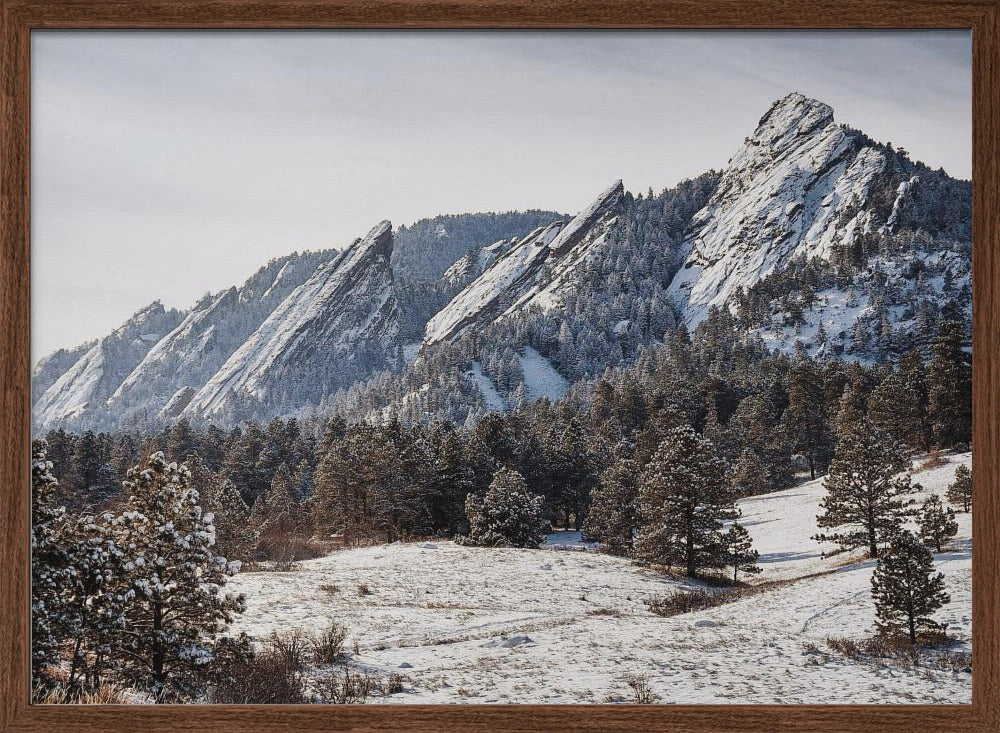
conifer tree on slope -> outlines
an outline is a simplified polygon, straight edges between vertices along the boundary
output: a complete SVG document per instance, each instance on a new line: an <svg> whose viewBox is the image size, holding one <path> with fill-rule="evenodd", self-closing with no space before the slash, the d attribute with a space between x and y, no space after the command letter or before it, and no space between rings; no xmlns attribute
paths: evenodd
<svg viewBox="0 0 1000 733"><path fill-rule="evenodd" d="M945 507L937 494L933 494L925 500L919 512L918 519L921 540L927 545L935 548L936 552L941 552L944 545L951 539L957 535L958 527L954 511L949 507Z"/></svg>
<svg viewBox="0 0 1000 733"><path fill-rule="evenodd" d="M466 512L470 528L466 544L491 547L516 547L537 548L544 540L550 526L544 514L544 497L530 493L522 476L513 469L501 468L497 472L486 494L481 497L472 493L466 499Z"/></svg>
<svg viewBox="0 0 1000 733"><path fill-rule="evenodd" d="M972 425L971 388L971 363L969 354L964 350L966 336L962 325L955 321L946 321L941 327L932 347L932 357L927 370L929 397L928 412L934 439L939 448L970 442Z"/></svg>
<svg viewBox="0 0 1000 733"><path fill-rule="evenodd" d="M747 574L757 574L761 572L761 568L755 564L759 558L759 553L753 548L751 535L741 523L734 522L723 537L727 563L733 568L733 583L738 582L738 573L742 571Z"/></svg>
<svg viewBox="0 0 1000 733"><path fill-rule="evenodd" d="M48 671L58 663L58 645L62 626L65 622L65 602L62 593L70 574L69 559L59 540L59 535L66 521L65 509L57 504L56 491L57 481L52 472L53 467L46 454L47 444L37 439L32 445L32 516L31 561L32 679L35 684L52 682Z"/></svg>
<svg viewBox="0 0 1000 733"><path fill-rule="evenodd" d="M767 468L752 448L746 447L741 453L733 469L733 476L732 481L735 496L741 497L758 495L769 492L770 488L767 478Z"/></svg>
<svg viewBox="0 0 1000 733"><path fill-rule="evenodd" d="M920 450L925 447L924 424L921 407L920 397L903 378L901 374L890 370L872 393L868 401L868 413L873 424L913 450Z"/></svg>
<svg viewBox="0 0 1000 733"><path fill-rule="evenodd" d="M959 465L955 471L953 483L949 485L947 492L947 497L948 501L962 507L962 511L967 512L971 511L972 497L972 474L969 468L964 465Z"/></svg>
<svg viewBox="0 0 1000 733"><path fill-rule="evenodd" d="M913 502L906 497L915 490L906 471L910 465L906 450L889 435L876 429L868 419L859 419L841 435L824 486L827 492L821 503L822 514L816 518L820 529L837 529L832 533L819 533L813 539L835 542L845 549L867 547L871 557L878 557L880 545L886 545L897 532L904 518L912 513L909 509Z"/></svg>
<svg viewBox="0 0 1000 733"><path fill-rule="evenodd" d="M609 554L627 557L632 555L636 532L638 527L639 466L634 461L626 459L615 463L600 475L597 486L593 491L584 530L586 536L599 542L603 550Z"/></svg>
<svg viewBox="0 0 1000 733"><path fill-rule="evenodd" d="M198 694L212 662L216 636L231 622L234 614L243 610L243 598L221 593L227 579L239 569L213 553L215 531L212 514L202 514L197 488L189 485L189 473L185 465L168 464L161 452L151 456L146 467L131 468L123 485L127 499L125 509L118 519L120 545L130 549L125 577L134 596L124 611L128 623L119 636L119 654L126 660L122 675L133 684L146 689L160 702L172 699L188 699Z"/></svg>
<svg viewBox="0 0 1000 733"><path fill-rule="evenodd" d="M906 633L912 645L916 643L919 633L924 629L935 631L942 627L930 617L937 610L951 600L945 590L943 573L934 573L933 558L930 551L909 530L901 530L894 538L887 551L879 559L872 578L872 594L876 610L876 624L880 632L887 634Z"/></svg>
<svg viewBox="0 0 1000 733"><path fill-rule="evenodd" d="M640 493L640 513L642 524L637 545L637 557L648 563L683 567L690 577L695 577L701 568L722 568L727 564L721 530L723 520L738 517L727 475L727 467L710 442L688 425L670 430L642 475Z"/></svg>
<svg viewBox="0 0 1000 733"><path fill-rule="evenodd" d="M788 375L788 405L782 416L782 424L797 450L803 454L808 461L810 469L810 478L815 478L817 470L825 467L829 459L833 439L826 415L826 406L821 374L812 361L807 358L798 359Z"/></svg>

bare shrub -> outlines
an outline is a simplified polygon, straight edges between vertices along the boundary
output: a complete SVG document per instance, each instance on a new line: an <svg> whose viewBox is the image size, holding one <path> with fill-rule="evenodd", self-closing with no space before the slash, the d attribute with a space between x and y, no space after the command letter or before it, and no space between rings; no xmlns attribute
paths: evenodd
<svg viewBox="0 0 1000 733"><path fill-rule="evenodd" d="M358 596L364 596L371 595L372 591L366 583L359 583L356 590Z"/></svg>
<svg viewBox="0 0 1000 733"><path fill-rule="evenodd" d="M927 458L919 464L919 472L939 467L945 465L948 461L942 456L940 451L937 447L933 447L928 453Z"/></svg>
<svg viewBox="0 0 1000 733"><path fill-rule="evenodd" d="M305 665L307 657L307 651L311 645L311 639L302 629L294 629L283 634L273 633L268 637L266 644L269 650L281 657L289 667L301 670Z"/></svg>
<svg viewBox="0 0 1000 733"><path fill-rule="evenodd" d="M268 649L244 659L236 660L220 671L219 680L210 693L208 701L219 704L301 704L306 702L303 686L302 667L290 663L290 657L274 649Z"/></svg>
<svg viewBox="0 0 1000 733"><path fill-rule="evenodd" d="M387 696L400 693L404 691L407 678L401 674L394 672L384 679L379 681L378 686L378 690L383 696Z"/></svg>
<svg viewBox="0 0 1000 733"><path fill-rule="evenodd" d="M332 664L341 660L344 655L344 645L347 634L347 628L332 621L328 626L311 639L312 652L314 661L319 664Z"/></svg>
<svg viewBox="0 0 1000 733"><path fill-rule="evenodd" d="M627 673L624 676L624 681L632 691L634 703L643 705L652 704L658 699L649 685L648 678L646 675Z"/></svg>
<svg viewBox="0 0 1000 733"><path fill-rule="evenodd" d="M334 595L338 593L339 589L337 585L333 584L323 584L319 586L320 590L329 594Z"/></svg>
<svg viewBox="0 0 1000 733"><path fill-rule="evenodd" d="M319 684L318 689L320 700L327 704L364 704L377 688L377 681L375 677L367 673L359 671L354 671L346 667L341 674L333 672Z"/></svg>

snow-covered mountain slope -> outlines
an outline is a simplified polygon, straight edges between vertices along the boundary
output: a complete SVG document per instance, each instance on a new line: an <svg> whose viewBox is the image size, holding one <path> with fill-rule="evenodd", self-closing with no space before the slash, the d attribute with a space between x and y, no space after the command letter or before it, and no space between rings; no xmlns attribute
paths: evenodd
<svg viewBox="0 0 1000 733"><path fill-rule="evenodd" d="M346 624L359 649L346 663L357 669L405 676L404 691L385 698L390 703L595 703L632 701L625 675L642 676L660 703L770 703L774 704L967 703L971 700L971 674L961 664L954 669L925 657L920 664L850 660L828 646L829 637L861 638L875 630L871 594L872 563L843 555L823 556L826 547L811 540L823 490L821 479L788 490L741 501L743 519L759 551L764 572L751 582L783 581L747 597L706 610L664 618L651 613L645 601L703 584L638 568L627 559L598 554L559 532L538 550L464 547L450 542L401 543L341 551L297 564L297 573L241 572L226 587L247 596L247 611L232 626L259 638L293 629L318 630L331 621ZM971 636L971 515L959 513L959 536L933 558L952 600L935 614L954 639L951 654L969 653ZM943 495L958 465L971 463L970 454L949 456L947 465L913 475L926 491ZM362 583L371 590L366 596L352 592Z"/></svg>
<svg viewBox="0 0 1000 733"><path fill-rule="evenodd" d="M392 227L386 220L372 229L369 234L319 268L308 280L291 292L192 398L182 414L193 417L234 416L291 410L309 403L318 403L325 395L363 375L398 363L401 359L397 305L389 259L392 247Z"/></svg>
<svg viewBox="0 0 1000 733"><path fill-rule="evenodd" d="M33 406L33 422L37 427L46 428L58 423L71 424L86 411L104 409L104 402L154 345L168 332L177 326L183 316L177 310L165 309L161 302L157 301L139 311L115 331L89 348L38 397Z"/></svg>
<svg viewBox="0 0 1000 733"><path fill-rule="evenodd" d="M497 241L484 247L476 252L468 252L460 258L450 267L446 270L442 277L443 281L450 285L464 286L480 275L498 259L518 243L519 238L512 238Z"/></svg>
<svg viewBox="0 0 1000 733"><path fill-rule="evenodd" d="M259 270L239 288L233 287L220 293L204 296L185 316L183 321L155 345L108 399L108 408L127 422L132 411L163 412L163 416L176 416L180 400L188 399L212 377L235 350L254 332L277 305L292 291L312 276L318 266L338 256L334 250L299 253L273 260Z"/></svg>
<svg viewBox="0 0 1000 733"><path fill-rule="evenodd" d="M605 191L587 208L566 224L556 223L535 230L498 259L428 322L423 343L428 346L443 341L452 341L472 326L481 327L531 306L550 308L557 306L562 291L573 286L573 272L599 249L608 236L616 218L620 215L624 197L622 182L618 181Z"/></svg>
<svg viewBox="0 0 1000 733"><path fill-rule="evenodd" d="M763 277L782 268L795 255L829 258L835 246L850 244L857 235L886 226L887 221L866 205L887 166L887 154L867 141L865 137L834 122L832 107L796 93L775 102L743 147L730 160L708 205L694 217L685 244L689 254L669 289L690 326L702 321L709 307L725 305L740 286L747 289ZM906 197L905 187L897 195Z"/></svg>

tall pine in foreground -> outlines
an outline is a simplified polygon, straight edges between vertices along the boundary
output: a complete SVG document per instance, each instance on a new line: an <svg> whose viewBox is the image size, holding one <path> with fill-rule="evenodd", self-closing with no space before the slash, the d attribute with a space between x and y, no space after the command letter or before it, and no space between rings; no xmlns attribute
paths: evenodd
<svg viewBox="0 0 1000 733"><path fill-rule="evenodd" d="M972 497L972 474L970 469L966 465L961 465L956 468L953 483L948 487L947 494L948 501L962 507L962 511L967 512L971 511Z"/></svg>
<svg viewBox="0 0 1000 733"><path fill-rule="evenodd" d="M198 490L189 484L189 472L184 464L167 463L162 453L154 453L145 468L137 466L130 470L123 485L127 497L125 510L118 519L121 546L129 548L129 561L124 567L132 598L125 610L127 626L120 635L118 652L126 661L122 674L135 686L149 691L158 702L195 697L200 693L213 659L216 636L232 621L234 613L243 611L243 598L221 594L227 579L239 569L213 553L215 531L212 514L202 514Z"/></svg>
<svg viewBox="0 0 1000 733"><path fill-rule="evenodd" d="M46 442L37 440L32 443L32 523L31 549L32 679L34 684L48 684L51 680L50 673L58 660L59 627L65 620L64 599L61 593L70 574L67 554L61 546L59 535L65 522L65 509L57 504L56 490L57 481L52 472L53 465L47 458Z"/></svg>
<svg viewBox="0 0 1000 733"><path fill-rule="evenodd" d="M928 497L922 505L918 518L921 540L927 545L934 548L937 552L941 552L945 544L957 534L958 526L954 512L950 507L945 507L938 495L934 494Z"/></svg>
<svg viewBox="0 0 1000 733"><path fill-rule="evenodd" d="M879 558L872 580L872 594L876 609L876 624L881 634L891 634L905 633L914 645L921 631L938 631L943 627L930 616L951 600L945 590L943 573L935 573L932 554L910 531L902 530L896 536L883 556Z"/></svg>
<svg viewBox="0 0 1000 733"><path fill-rule="evenodd" d="M835 542L845 549L867 547L871 557L878 557L879 549L893 538L905 517L909 516L912 502L906 496L915 490L906 471L910 466L907 450L886 433L878 430L868 419L859 419L850 426L845 425L824 485L827 492L821 503L822 514L816 518L820 529L836 529L831 533L819 533L814 540Z"/></svg>
<svg viewBox="0 0 1000 733"><path fill-rule="evenodd" d="M550 526L544 515L544 497L530 493L522 475L513 469L501 468L497 472L486 494L481 497L473 493L467 497L466 512L469 523L469 534L465 544L490 547L514 547L537 548L544 540Z"/></svg>
<svg viewBox="0 0 1000 733"><path fill-rule="evenodd" d="M637 545L637 558L649 564L683 567L689 577L696 577L700 569L717 569L728 565L721 529L723 520L738 517L727 475L727 465L717 455L711 442L687 425L670 430L644 472L640 492L640 512L642 524Z"/></svg>

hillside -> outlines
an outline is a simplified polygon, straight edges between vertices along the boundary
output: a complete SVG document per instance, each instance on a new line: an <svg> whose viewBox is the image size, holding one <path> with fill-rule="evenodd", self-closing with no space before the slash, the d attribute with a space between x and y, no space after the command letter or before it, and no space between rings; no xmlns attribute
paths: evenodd
<svg viewBox="0 0 1000 733"><path fill-rule="evenodd" d="M248 595L248 611L232 627L257 636L296 628L314 629L331 620L346 624L360 647L348 664L381 674L400 673L406 677L405 690L384 699L393 703L595 703L632 700L624 675L642 675L662 703L797 703L830 704L968 702L971 694L970 673L941 668L928 656L918 666L850 660L829 646L828 637L859 637L871 630L873 613L869 590L873 563L839 555L823 558L824 547L811 540L823 488L821 480L741 501L742 519L760 552L763 571L754 584L786 581L749 597L710 609L666 618L651 614L644 601L702 585L638 568L626 560L600 554L581 544L577 533L557 533L539 550L466 548L450 542L396 544L341 551L299 564L295 572L241 572L230 586ZM951 654L969 653L971 628L971 523L969 514L959 514L960 530L950 549L934 557L953 600L936 615L956 639ZM970 453L948 457L947 465L913 475L926 491L943 494L958 465L970 465ZM358 595L360 584L367 585L370 595Z"/></svg>

